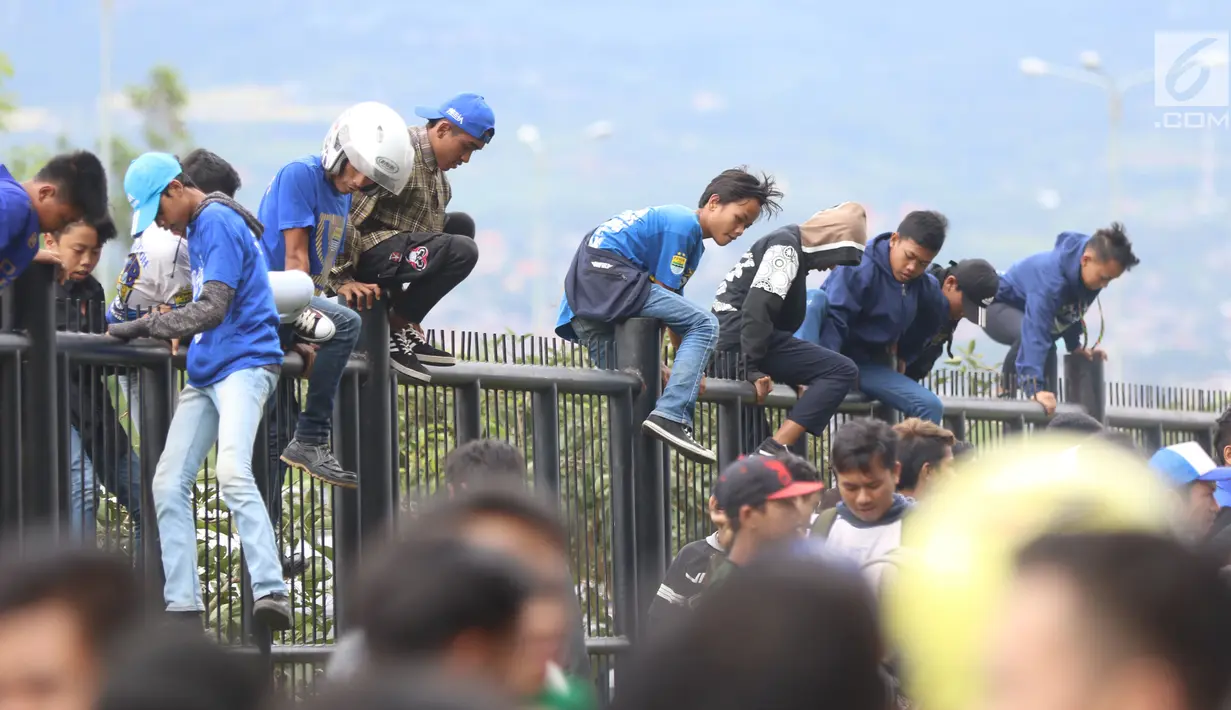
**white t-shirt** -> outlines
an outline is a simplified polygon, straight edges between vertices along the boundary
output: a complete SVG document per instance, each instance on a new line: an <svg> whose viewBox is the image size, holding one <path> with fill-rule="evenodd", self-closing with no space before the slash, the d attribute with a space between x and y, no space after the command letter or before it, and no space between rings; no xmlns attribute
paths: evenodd
<svg viewBox="0 0 1231 710"><path fill-rule="evenodd" d="M108 322L124 322L163 304L180 307L192 301L191 272L188 246L183 239L162 228L153 225L134 240L126 263L117 280L116 296L107 312Z"/></svg>

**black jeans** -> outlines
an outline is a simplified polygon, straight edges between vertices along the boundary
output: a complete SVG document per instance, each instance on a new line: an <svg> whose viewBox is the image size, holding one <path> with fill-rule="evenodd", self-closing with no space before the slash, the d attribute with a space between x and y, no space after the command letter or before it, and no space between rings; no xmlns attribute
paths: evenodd
<svg viewBox="0 0 1231 710"><path fill-rule="evenodd" d="M845 356L797 338L787 331L775 331L771 336L766 354L757 365L758 369L779 383L794 387L807 386L805 392L788 414L788 419L802 426L814 436L821 436L846 396L858 381L858 367ZM744 409L744 454L753 451L767 438L773 435L763 406L751 406ZM726 377L737 373L743 379L742 367L731 367L740 360L738 353L722 353L715 361L725 363Z"/></svg>
<svg viewBox="0 0 1231 710"><path fill-rule="evenodd" d="M987 308L984 329L988 336L998 343L1010 346L1003 363L1002 370L1005 392L1015 396L1019 387L1016 365L1017 356L1020 349L1022 324L1024 317L1024 312L1016 307L1002 303L994 303ZM1058 380L1058 361L1057 348L1053 342L1044 364L1044 383L1042 389L1057 394Z"/></svg>
<svg viewBox="0 0 1231 710"><path fill-rule="evenodd" d="M451 214L446 222L446 229L470 230L470 234L436 233L398 233L361 254L356 269L356 276L360 281L377 284L391 291L390 308L411 323L420 323L437 303L467 277L477 263L478 249L473 236L475 223L463 213Z"/></svg>

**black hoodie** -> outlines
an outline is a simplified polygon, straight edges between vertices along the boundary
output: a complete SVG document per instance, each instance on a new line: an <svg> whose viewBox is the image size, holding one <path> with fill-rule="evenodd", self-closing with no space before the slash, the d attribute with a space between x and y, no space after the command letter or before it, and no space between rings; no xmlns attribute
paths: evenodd
<svg viewBox="0 0 1231 710"><path fill-rule="evenodd" d="M800 225L786 225L757 240L728 273L718 288L712 309L719 321L718 351L740 352L745 360L745 378L752 382L764 376L757 365L766 354L773 331L795 332L803 322L806 312L806 274L812 270L825 270L836 266L859 264L866 241L866 215L861 205L848 202L817 213Z"/></svg>

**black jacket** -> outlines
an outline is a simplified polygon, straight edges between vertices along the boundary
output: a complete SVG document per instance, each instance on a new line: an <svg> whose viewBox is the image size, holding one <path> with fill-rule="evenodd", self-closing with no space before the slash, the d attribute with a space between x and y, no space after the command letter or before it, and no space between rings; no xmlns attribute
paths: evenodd
<svg viewBox="0 0 1231 710"><path fill-rule="evenodd" d="M70 363L68 374L68 407L70 423L79 432L85 453L90 458L99 479L104 482L117 480L117 466L119 454L130 449L130 441L119 420L111 401L111 394L105 383L103 368ZM100 283L91 276L81 281L69 281L56 287L56 318L58 330L69 332L102 333L106 331L105 310L105 293Z"/></svg>
<svg viewBox="0 0 1231 710"><path fill-rule="evenodd" d="M719 321L718 351L739 351L744 358L747 378L751 382L763 377L757 365L765 355L770 337L775 330L794 332L802 324L806 310L806 280L800 270L802 255L798 225L787 225L757 240L728 273L718 288L712 309Z"/></svg>
<svg viewBox="0 0 1231 710"><path fill-rule="evenodd" d="M799 225L786 225L757 240L728 273L718 288L712 310L718 318L720 330L716 348L720 351L737 352L742 356L744 378L753 382L765 376L759 366L767 351L769 341L775 331L795 332L803 323L807 308L806 277L808 271L860 263L866 241L866 216L862 207L855 203L843 203L830 209L820 211Z"/></svg>
<svg viewBox="0 0 1231 710"><path fill-rule="evenodd" d="M936 362L947 352L951 355L951 345L955 330L960 321L946 319L941 323L939 331L928 340L919 356L907 365L904 374L914 380L921 381L925 379L935 366ZM935 277L939 283L943 283L946 276L946 269L938 264L933 264L928 268L928 273Z"/></svg>

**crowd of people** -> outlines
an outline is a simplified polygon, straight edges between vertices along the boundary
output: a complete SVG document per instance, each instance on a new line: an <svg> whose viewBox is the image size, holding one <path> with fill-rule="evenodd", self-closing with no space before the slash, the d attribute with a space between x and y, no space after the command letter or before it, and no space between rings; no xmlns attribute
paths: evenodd
<svg viewBox="0 0 1231 710"><path fill-rule="evenodd" d="M928 545L915 521L962 476L979 475L984 453L960 446L950 431L914 417L893 426L875 419L852 419L834 432L828 456L835 486L829 491L814 465L790 453L743 456L716 476L708 505L715 532L680 549L648 609L648 619L610 686L614 697L599 701L586 648L585 624L569 567L569 535L556 502L529 488L526 463L517 449L501 440L480 439L458 447L445 458L441 489L412 508L360 563L348 604L349 620L306 705L323 710L510 709L591 710L609 701L614 708L812 708L823 702L854 710L933 707L914 699L913 656L900 650L885 620L886 599L909 571L915 546ZM1231 471L1192 441L1163 448L1147 460L1178 513L1169 531L1084 529L1081 521L1053 522L1045 533L1023 540L1005 566L1007 581L987 628L977 628L986 658L960 676L992 710L1048 710L1097 706L1220 710L1231 697L1231 653L1224 641L1231 628L1231 548L1226 541ZM0 550L0 706L55 710L274 709L285 705L260 658L217 645L143 596L144 589L127 558L89 546L39 545ZM1086 417L1062 415L1038 438L1067 434L1066 447L1115 446L1147 462L1133 444ZM1219 420L1216 455L1231 453L1230 411ZM955 583L976 584L974 571L954 569Z"/></svg>
<svg viewBox="0 0 1231 710"><path fill-rule="evenodd" d="M715 464L716 456L693 435L695 404L708 376L746 380L761 403L777 382L796 388L799 398L776 430L757 406L744 417L744 456L717 474L708 500L713 533L684 546L666 573L614 694L617 708L809 707L823 700L856 710L912 705L912 663L882 626L881 606L911 562L920 510L982 456L943 427L940 400L923 385L965 318L1011 349L1004 363L1002 396L1028 396L1052 416L1048 427L1141 457L1132 440L1085 415L1056 414L1056 342L1092 360L1106 357L1084 320L1103 288L1139 263L1122 224L1058 235L1052 249L1024 258L1002 273L978 257L937 264L950 224L937 210L911 211L893 231L869 238L865 208L847 201L766 233L736 259L707 310L682 296L708 245L725 246L782 205L773 177L736 167L713 178L693 206L668 204L620 212L586 233L566 274L556 333L585 345L596 367L614 366L615 327L632 316L658 319L675 347L663 391L641 430L694 460ZM135 240L110 304L92 272L116 228L108 213L105 170L88 151L60 155L22 184L0 166L0 289L33 263L55 264L61 309L60 328L164 340L187 351L187 374L151 487L165 581L152 625L131 565L85 544L4 552L0 577L0 708L258 708L273 701L253 661L204 643L192 490L199 468L215 443L218 484L244 548L256 621L273 631L291 627L287 564L276 544L277 494L267 501L253 478L252 461L261 418L276 414L277 482L293 467L339 488L360 485L333 455L328 438L338 385L361 334L359 311L383 305L391 364L403 377L422 383L456 358L427 341L420 324L478 260L473 219L446 211L453 194L445 173L465 164L495 136L494 112L478 94L463 94L417 113L426 123L411 127L389 107L369 101L349 108L330 128L321 151L289 162L274 175L255 212L235 201L240 176L224 158L201 148L184 157L150 152L135 159L123 179ZM483 439L457 448L444 464L446 487L411 513L357 572L351 625L342 632L315 704L321 708L589 708L596 704L582 620L568 565L569 536L553 503L528 490L526 463L509 445ZM1231 412L1219 420L1214 459L1195 441L1168 446L1148 459L1183 519L1173 533L1060 531L1021 544L1002 617L989 632L987 668L969 669L971 682L987 689L986 708L1021 710L1099 705L1214 710L1228 700L1231 597L1221 576L1231 557ZM69 496L72 526L91 541L96 487L101 482L133 516L135 547L142 545L138 467L101 377L84 369L71 375ZM824 435L843 398L856 389L902 412L903 422L851 419L827 436L830 490L813 464L789 452L805 433ZM288 351L304 358L307 396L279 372ZM142 426L138 380L121 377L134 427ZM806 287L810 272L829 272L820 290ZM1123 681L1108 690L1097 679L1110 675Z"/></svg>

